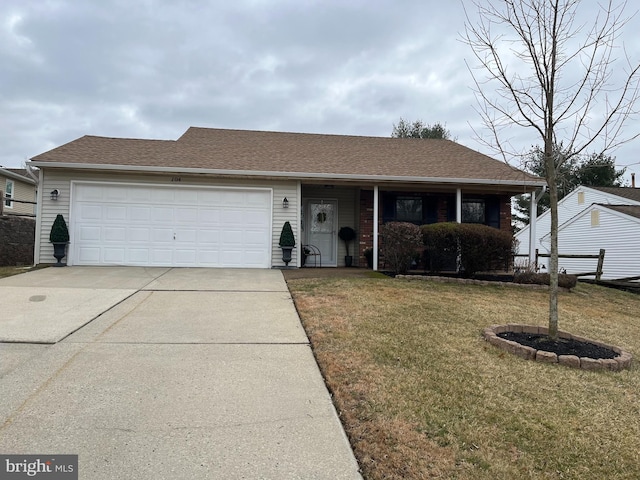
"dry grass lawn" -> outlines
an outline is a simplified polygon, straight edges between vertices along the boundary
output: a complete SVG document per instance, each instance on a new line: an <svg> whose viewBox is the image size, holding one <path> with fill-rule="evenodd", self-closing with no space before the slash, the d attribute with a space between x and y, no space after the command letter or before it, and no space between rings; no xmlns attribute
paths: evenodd
<svg viewBox="0 0 640 480"><path fill-rule="evenodd" d="M590 372L528 361L510 355L482 341L481 330L489 324L516 323L547 325L548 296L547 291L369 278L323 278L315 279L289 279L289 286L318 360L366 479L443 478L466 479L640 479L640 317L640 296L582 284L573 292L560 294L560 329L620 346L634 355L632 369L621 372Z"/></svg>
<svg viewBox="0 0 640 480"><path fill-rule="evenodd" d="M22 267L6 266L4 267L0 267L0 278L2 278L15 275L29 271L33 269L35 267Z"/></svg>

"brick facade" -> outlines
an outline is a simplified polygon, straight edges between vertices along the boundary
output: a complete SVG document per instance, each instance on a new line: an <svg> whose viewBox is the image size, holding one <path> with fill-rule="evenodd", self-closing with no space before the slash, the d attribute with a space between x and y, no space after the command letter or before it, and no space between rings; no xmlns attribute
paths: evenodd
<svg viewBox="0 0 640 480"><path fill-rule="evenodd" d="M358 230L359 234L358 245L359 265L366 265L366 260L364 256L364 250L368 248L373 248L373 212L374 208L373 201L374 196L372 190L360 190L360 211L359 226Z"/></svg>

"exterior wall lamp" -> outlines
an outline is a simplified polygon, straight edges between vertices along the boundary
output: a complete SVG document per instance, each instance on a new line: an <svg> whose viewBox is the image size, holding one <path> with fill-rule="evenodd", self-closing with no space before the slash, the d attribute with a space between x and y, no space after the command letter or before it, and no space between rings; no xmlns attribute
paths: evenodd
<svg viewBox="0 0 640 480"><path fill-rule="evenodd" d="M282 206L284 210L285 209L289 208L289 202L287 198L285 196L282 202Z"/></svg>
<svg viewBox="0 0 640 480"><path fill-rule="evenodd" d="M58 189L54 189L54 190L50 192L50 197L52 201L57 201L60 193Z"/></svg>

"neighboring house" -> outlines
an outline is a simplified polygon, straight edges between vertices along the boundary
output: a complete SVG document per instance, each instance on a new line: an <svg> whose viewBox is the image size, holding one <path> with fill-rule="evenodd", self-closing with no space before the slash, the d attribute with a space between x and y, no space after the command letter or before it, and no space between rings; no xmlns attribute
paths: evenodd
<svg viewBox="0 0 640 480"><path fill-rule="evenodd" d="M612 279L636 276L640 275L640 220L638 216L640 209L640 189L624 187L588 187L580 186L565 197L558 204L558 250L559 254L597 255L600 249L606 249L602 279ZM545 254L550 253L550 210L537 217L535 248ZM571 259L559 258L559 268L569 273L579 273L596 271L597 259ZM514 236L519 242L519 253L526 255L529 251L529 227L525 227ZM541 258L538 265L548 270L548 258Z"/></svg>
<svg viewBox="0 0 640 480"><path fill-rule="evenodd" d="M2 193L2 211L3 215L18 215L33 216L36 212L35 204L17 202L16 200L35 202L37 191L37 181L32 178L25 169L9 168L0 168L0 190Z"/></svg>
<svg viewBox="0 0 640 480"><path fill-rule="evenodd" d="M384 221L401 220L420 224L447 221L480 222L509 232L511 228L510 196L541 188L545 181L451 141L191 128L176 141L123 139L86 136L32 158L31 164L39 167L41 183L36 246L36 263L53 263L52 247L47 240L54 217L61 213L68 222L71 238L67 258L69 265L124 265L270 268L284 266L278 242L283 223L291 222L297 243L291 265L300 266L302 244L313 244L322 252L322 266L344 266L345 249L336 232L343 226L352 226L359 234L354 246L356 263L364 266L363 250L373 248L377 258L378 228ZM57 200L48 193L58 190Z"/></svg>

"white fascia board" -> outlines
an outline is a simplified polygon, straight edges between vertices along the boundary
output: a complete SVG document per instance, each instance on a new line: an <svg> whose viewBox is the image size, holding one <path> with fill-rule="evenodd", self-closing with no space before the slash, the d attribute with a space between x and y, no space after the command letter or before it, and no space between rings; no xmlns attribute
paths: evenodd
<svg viewBox="0 0 640 480"><path fill-rule="evenodd" d="M33 185L35 185L38 183L36 181L28 177L23 176L10 171L3 168L0 168L0 174L7 177L21 182L26 183Z"/></svg>
<svg viewBox="0 0 640 480"><path fill-rule="evenodd" d="M530 180L517 181L511 180L503 180L425 177L390 176L370 175L340 174L294 172L264 171L234 170L190 168L140 166L68 163L32 162L27 163L40 168L62 168L96 170L157 173L174 173L261 177L278 177L301 180L307 179L312 180L322 179L327 180L348 180L378 182L431 183L460 184L486 185L527 186L534 188L546 185L546 181Z"/></svg>

